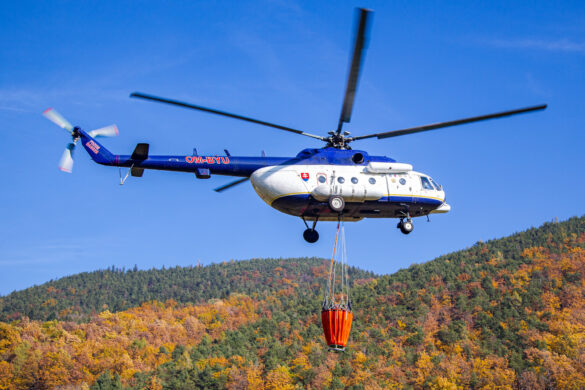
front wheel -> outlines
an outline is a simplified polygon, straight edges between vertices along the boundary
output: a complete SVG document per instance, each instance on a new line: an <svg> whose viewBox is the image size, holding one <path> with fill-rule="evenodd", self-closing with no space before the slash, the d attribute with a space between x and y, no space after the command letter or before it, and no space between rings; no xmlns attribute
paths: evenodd
<svg viewBox="0 0 585 390"><path fill-rule="evenodd" d="M407 220L408 221L405 221L400 224L400 229L403 234L408 234L412 232L413 230L413 224L412 222Z"/></svg>

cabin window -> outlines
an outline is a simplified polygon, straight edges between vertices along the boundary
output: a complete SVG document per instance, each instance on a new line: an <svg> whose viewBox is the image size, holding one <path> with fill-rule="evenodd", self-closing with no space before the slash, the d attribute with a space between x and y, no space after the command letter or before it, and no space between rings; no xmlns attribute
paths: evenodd
<svg viewBox="0 0 585 390"><path fill-rule="evenodd" d="M358 179L355 177L353 177L352 176L351 181L353 184L357 184L358 183Z"/></svg>
<svg viewBox="0 0 585 390"><path fill-rule="evenodd" d="M319 178L318 179L319 183L326 183L326 177L322 175L321 175L317 177Z"/></svg>
<svg viewBox="0 0 585 390"><path fill-rule="evenodd" d="M423 189L428 190L432 190L434 189L429 180L427 177L421 176L421 181Z"/></svg>
<svg viewBox="0 0 585 390"><path fill-rule="evenodd" d="M345 181L344 177L338 177L337 181L341 184L343 184Z"/></svg>
<svg viewBox="0 0 585 390"><path fill-rule="evenodd" d="M376 184L376 179L372 177L373 178L369 178L369 183L373 185Z"/></svg>
<svg viewBox="0 0 585 390"><path fill-rule="evenodd" d="M406 179L404 178L400 178L399 182L401 185L405 185L406 183Z"/></svg>

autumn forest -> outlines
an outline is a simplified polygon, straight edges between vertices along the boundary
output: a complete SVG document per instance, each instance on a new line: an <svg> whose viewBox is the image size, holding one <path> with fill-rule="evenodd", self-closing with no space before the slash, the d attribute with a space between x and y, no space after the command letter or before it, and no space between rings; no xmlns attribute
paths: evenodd
<svg viewBox="0 0 585 390"><path fill-rule="evenodd" d="M384 389L499 389L585 389L585 217L550 223L505 238L485 242L390 275L379 275L353 267L349 269L354 320L347 350L343 353L329 352L323 338L320 315L321 302L328 272L327 260L315 258L257 259L201 266L146 270L113 268L67 277L0 297L0 389Z"/></svg>

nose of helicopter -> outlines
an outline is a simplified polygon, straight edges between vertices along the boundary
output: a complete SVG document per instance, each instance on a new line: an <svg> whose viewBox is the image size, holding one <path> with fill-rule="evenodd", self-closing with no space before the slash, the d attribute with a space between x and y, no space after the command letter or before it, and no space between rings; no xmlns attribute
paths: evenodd
<svg viewBox="0 0 585 390"><path fill-rule="evenodd" d="M436 209L430 212L434 214L439 213L446 213L450 211L451 210L451 206L449 204L445 203L443 203Z"/></svg>
<svg viewBox="0 0 585 390"><path fill-rule="evenodd" d="M443 188L441 186L441 192L440 199L442 199L443 203L436 209L430 212L434 214L442 213L446 213L450 211L451 210L451 206L450 205L446 203L446 194Z"/></svg>

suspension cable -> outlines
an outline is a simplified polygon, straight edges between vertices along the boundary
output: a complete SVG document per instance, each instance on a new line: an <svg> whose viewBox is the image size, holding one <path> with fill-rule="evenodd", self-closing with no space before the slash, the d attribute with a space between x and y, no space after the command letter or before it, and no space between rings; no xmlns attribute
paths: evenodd
<svg viewBox="0 0 585 390"><path fill-rule="evenodd" d="M341 254L340 252L341 258L341 290L343 295L345 292L345 302L341 302L348 305L349 299L349 285L347 277L347 260L346 243L345 228L342 220L341 227Z"/></svg>
<svg viewBox="0 0 585 390"><path fill-rule="evenodd" d="M332 302L332 304L334 300L334 296L332 294L332 276L333 278L333 285L335 282L335 280L333 276L334 274L334 262L336 251L339 233L340 227L340 219L338 219L338 223L337 228L335 240L332 257L330 267L329 282L328 280L329 295Z"/></svg>
<svg viewBox="0 0 585 390"><path fill-rule="evenodd" d="M346 241L344 221L342 219L340 228L341 236L339 239L339 243L340 247L337 254L338 258L337 262L336 267L339 266L340 276L340 297L339 306L345 309L349 309L350 304L349 301L349 283L347 265L347 246ZM334 284L336 279L336 275L334 275Z"/></svg>

